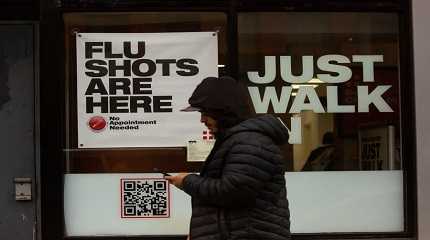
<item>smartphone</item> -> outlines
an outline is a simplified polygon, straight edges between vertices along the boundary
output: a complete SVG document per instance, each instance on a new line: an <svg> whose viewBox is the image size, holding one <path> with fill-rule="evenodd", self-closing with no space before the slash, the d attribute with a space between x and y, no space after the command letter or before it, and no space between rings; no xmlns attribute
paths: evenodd
<svg viewBox="0 0 430 240"><path fill-rule="evenodd" d="M153 171L159 173L160 173L164 176L171 176L171 175L165 172L160 171L158 168L154 168Z"/></svg>

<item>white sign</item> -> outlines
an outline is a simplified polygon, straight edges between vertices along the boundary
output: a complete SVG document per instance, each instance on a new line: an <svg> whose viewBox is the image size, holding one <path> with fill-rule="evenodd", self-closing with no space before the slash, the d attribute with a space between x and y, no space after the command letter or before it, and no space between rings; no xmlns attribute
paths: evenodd
<svg viewBox="0 0 430 240"><path fill-rule="evenodd" d="M77 66L77 105L78 127L78 148L135 147L184 147L189 139L201 139L205 128L199 121L199 113L185 113L179 111L188 105L188 99L197 85L207 76L218 76L217 67L218 61L217 34L213 32L185 32L183 33L79 33L76 38Z"/></svg>
<svg viewBox="0 0 430 240"><path fill-rule="evenodd" d="M403 202L403 171L334 171L332 172L289 172L285 174L287 185L291 216L291 232L296 233L392 232L400 232L404 230ZM67 237L90 236L124 236L141 235L152 236L187 235L189 231L189 224L191 213L191 203L189 195L171 185L166 191L169 198L160 198L167 204L147 207L137 211L129 210L123 201L128 201L128 207L132 206L134 201L140 208L141 198L131 196L146 194L144 186L140 186L141 191L135 191L133 187L129 190L125 189L127 185L121 184L126 180L140 180L161 178L162 174L133 174L65 174L64 199L65 232ZM155 208L162 210L158 218L151 212L145 216L148 211ZM128 192L127 198L122 200L123 192ZM127 219L120 214L127 211ZM144 195L149 199L157 194L153 192L153 196Z"/></svg>
<svg viewBox="0 0 430 240"><path fill-rule="evenodd" d="M202 140L200 141L188 141L187 148L187 161L190 162L204 162L210 153L215 143L215 140Z"/></svg>

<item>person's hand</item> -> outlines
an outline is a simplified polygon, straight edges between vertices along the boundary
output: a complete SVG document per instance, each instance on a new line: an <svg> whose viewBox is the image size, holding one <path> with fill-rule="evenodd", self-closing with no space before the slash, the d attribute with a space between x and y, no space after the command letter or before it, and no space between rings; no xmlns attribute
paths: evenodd
<svg viewBox="0 0 430 240"><path fill-rule="evenodd" d="M172 184L177 187L181 189L182 189L183 183L184 178L188 175L190 174L188 173L179 173L179 174L172 176L166 176L165 179L169 181L170 184Z"/></svg>
<svg viewBox="0 0 430 240"><path fill-rule="evenodd" d="M190 240L190 235L188 235L186 240Z"/></svg>

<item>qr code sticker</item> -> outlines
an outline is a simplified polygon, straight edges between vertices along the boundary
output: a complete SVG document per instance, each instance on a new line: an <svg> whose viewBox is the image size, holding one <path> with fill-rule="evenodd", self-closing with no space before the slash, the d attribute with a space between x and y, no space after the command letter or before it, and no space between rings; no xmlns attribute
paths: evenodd
<svg viewBox="0 0 430 240"><path fill-rule="evenodd" d="M121 179L121 218L166 218L170 217L170 198L169 185L167 180L160 178L131 178L127 179Z"/></svg>

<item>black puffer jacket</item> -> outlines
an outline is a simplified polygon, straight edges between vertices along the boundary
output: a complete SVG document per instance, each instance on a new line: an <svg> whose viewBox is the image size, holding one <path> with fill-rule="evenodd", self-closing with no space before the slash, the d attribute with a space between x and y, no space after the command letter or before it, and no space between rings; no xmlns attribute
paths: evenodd
<svg viewBox="0 0 430 240"><path fill-rule="evenodd" d="M191 240L244 240L248 239L269 240L280 240L290 239L290 227L288 203L286 196L286 190L282 157L278 145L285 143L288 138L288 131L279 120L270 115L265 115L255 118L249 119L227 130L222 138L218 139L211 153L207 159L199 176L194 174L188 175L183 181L183 190L192 196L192 216L190 228L190 234Z"/></svg>

